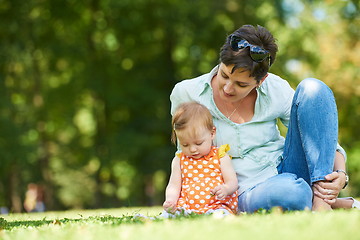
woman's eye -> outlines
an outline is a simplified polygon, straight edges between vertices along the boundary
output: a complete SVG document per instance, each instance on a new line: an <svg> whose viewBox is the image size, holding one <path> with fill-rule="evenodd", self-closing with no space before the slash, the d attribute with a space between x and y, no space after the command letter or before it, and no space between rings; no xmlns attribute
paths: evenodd
<svg viewBox="0 0 360 240"><path fill-rule="evenodd" d="M199 146L202 145L203 142L199 143L197 143L195 144Z"/></svg>
<svg viewBox="0 0 360 240"><path fill-rule="evenodd" d="M221 76L226 79L230 78L226 75L222 73Z"/></svg>
<svg viewBox="0 0 360 240"><path fill-rule="evenodd" d="M238 86L242 88L244 88L248 86L249 85L240 84L242 83L237 83Z"/></svg>

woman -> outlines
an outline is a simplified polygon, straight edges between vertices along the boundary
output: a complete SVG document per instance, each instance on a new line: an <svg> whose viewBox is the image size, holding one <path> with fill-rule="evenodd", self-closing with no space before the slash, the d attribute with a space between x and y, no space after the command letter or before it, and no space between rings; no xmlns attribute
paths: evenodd
<svg viewBox="0 0 360 240"><path fill-rule="evenodd" d="M333 207L352 207L353 199L337 199L339 192L347 183L348 176L345 170L346 153L337 142L338 136L337 110L333 94L329 88L322 82L316 79L306 79L301 82L295 92L286 81L275 75L267 72L276 59L277 46L271 33L263 27L259 26L244 25L232 34L228 36L220 51L220 64L214 68L211 72L196 78L182 81L175 86L170 97L172 104L171 108L172 114L179 104L190 101L196 101L206 106L211 112L218 133L215 140L215 145L230 144L229 154L233 158L232 162L236 171L239 184L239 211L253 212L259 209L269 209L278 206L286 210L296 210L311 209L315 211L320 210L329 210ZM281 136L276 125L278 118L288 129L286 140Z"/></svg>

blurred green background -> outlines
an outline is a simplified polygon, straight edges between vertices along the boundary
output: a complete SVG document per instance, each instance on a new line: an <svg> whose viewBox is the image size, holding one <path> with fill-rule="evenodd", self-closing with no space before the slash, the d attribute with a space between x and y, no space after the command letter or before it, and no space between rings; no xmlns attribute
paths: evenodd
<svg viewBox="0 0 360 240"><path fill-rule="evenodd" d="M287 79L294 88L302 78L315 77L325 81L333 90L338 103L340 132L339 141L348 153L348 170L351 178L349 187L342 194L360 196L360 84L360 27L359 0L251 0L28 0L0 0L0 206L5 206L14 212L24 211L23 203L28 184L35 183L45 189L45 203L48 210L56 210L76 208L100 208L130 206L146 206L162 204L164 192L170 170L170 164L175 148L170 142L170 108L169 95L175 83L184 79L194 77L211 70L218 61L218 52L227 35L244 24L259 24L269 29L277 39L279 46L278 58L270 71Z"/></svg>

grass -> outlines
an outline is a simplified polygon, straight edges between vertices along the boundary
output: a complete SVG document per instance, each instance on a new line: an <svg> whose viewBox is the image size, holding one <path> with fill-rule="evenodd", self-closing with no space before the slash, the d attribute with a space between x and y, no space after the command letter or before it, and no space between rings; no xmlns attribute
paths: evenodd
<svg viewBox="0 0 360 240"><path fill-rule="evenodd" d="M216 216L198 216L180 217L176 219L154 220L134 216L138 213L150 216L157 216L161 211L161 207L153 208L130 208L89 210L24 214L0 215L0 239L11 239L30 240L49 239L53 240L60 239L78 239L82 240L89 239L162 239L183 240L198 239L196 240L209 239L289 239L294 240L299 239L303 240L320 239L360 239L360 210L338 210L330 212L317 213L307 212L291 212L283 213L277 210L267 213L246 214L237 216L230 216L223 218Z"/></svg>

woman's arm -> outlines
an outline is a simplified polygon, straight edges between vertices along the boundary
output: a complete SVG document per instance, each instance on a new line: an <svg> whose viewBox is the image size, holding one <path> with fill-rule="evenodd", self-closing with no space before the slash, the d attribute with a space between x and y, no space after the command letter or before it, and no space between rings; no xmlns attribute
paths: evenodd
<svg viewBox="0 0 360 240"><path fill-rule="evenodd" d="M342 189L345 185L346 180L346 176L345 173L341 172L336 172L336 170L341 170L346 171L345 158L340 152L336 151L333 172L325 176L325 177L327 181L319 182L318 182L314 184L316 191L313 191L315 195L321 198L330 205L335 203L337 197Z"/></svg>
<svg viewBox="0 0 360 240"><path fill-rule="evenodd" d="M212 190L211 191L212 194L216 195L219 200L223 199L224 198L229 195L233 194L238 188L238 183L235 171L232 165L230 156L226 154L225 156L220 159L220 166L224 182L224 184L216 187Z"/></svg>
<svg viewBox="0 0 360 240"><path fill-rule="evenodd" d="M165 194L165 202L163 203L163 207L165 211L173 213L176 211L176 207L178 199L180 194L182 181L181 177L180 160L176 155L172 161L171 173L168 185L167 186Z"/></svg>

